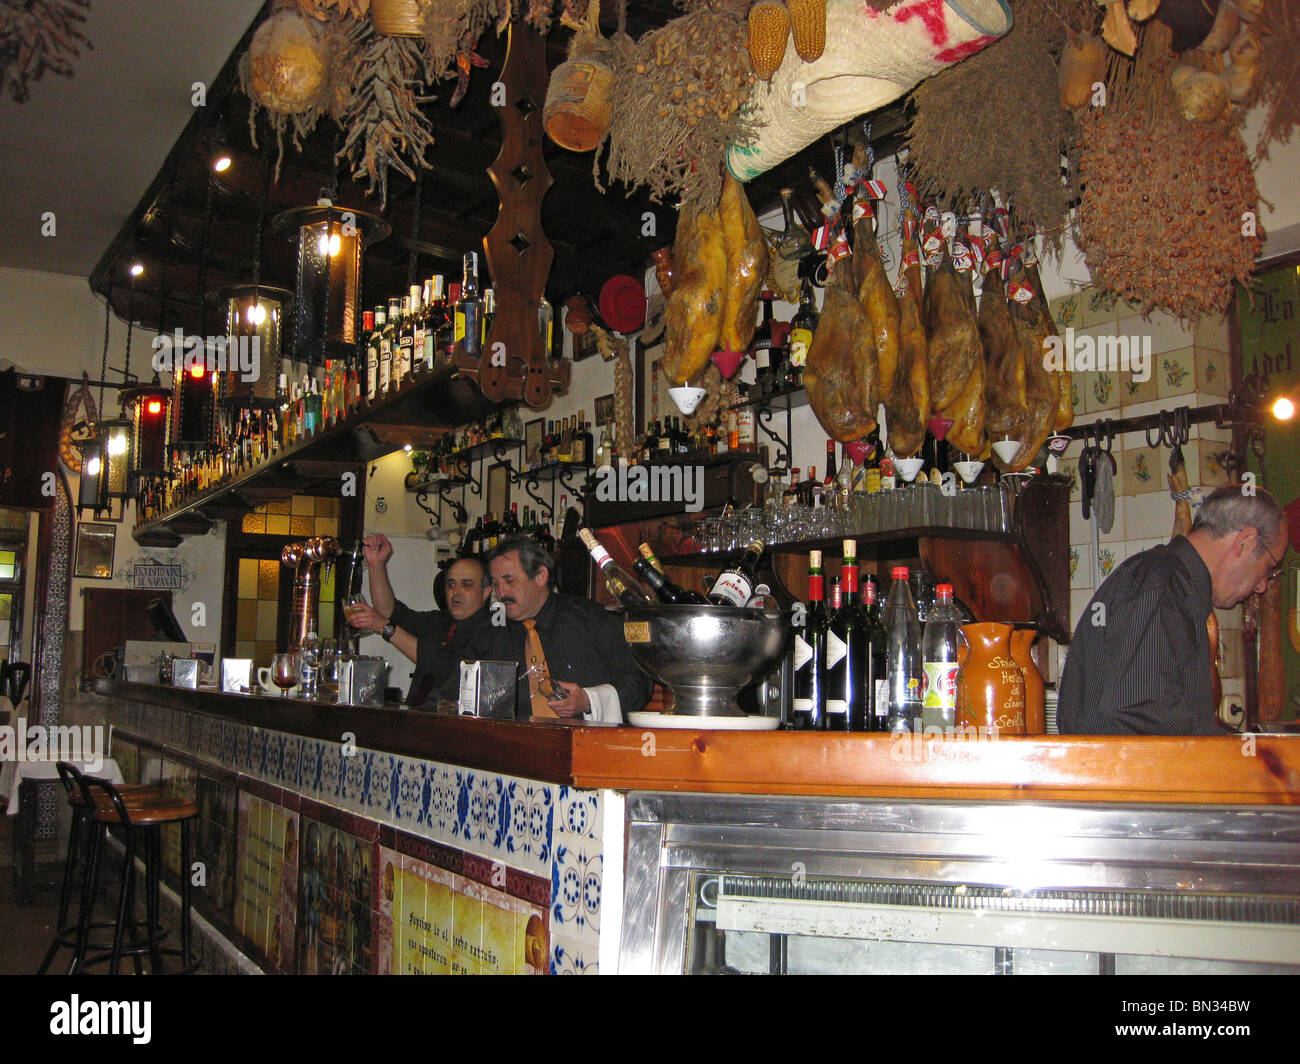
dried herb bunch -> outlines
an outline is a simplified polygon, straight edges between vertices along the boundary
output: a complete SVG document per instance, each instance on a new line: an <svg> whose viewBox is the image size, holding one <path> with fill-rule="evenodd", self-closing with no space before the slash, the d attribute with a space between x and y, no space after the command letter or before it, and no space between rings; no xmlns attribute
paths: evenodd
<svg viewBox="0 0 1300 1064"><path fill-rule="evenodd" d="M428 6L424 31L429 69L435 81L454 75L457 53L469 50L490 22L496 18L498 33L503 31L513 15L512 0L433 0Z"/></svg>
<svg viewBox="0 0 1300 1064"><path fill-rule="evenodd" d="M914 182L951 206L962 208L988 189L998 190L1016 225L1043 231L1046 247L1058 252L1065 233L1068 206L1077 192L1062 174L1061 159L1070 154L1079 133L1070 114L1057 105L1057 64L1067 33L1083 21L1078 3L1045 4L1035 0L1012 0L1014 23L1007 36L921 83L910 97L916 111L906 138ZM1095 20L1095 6L1087 2L1084 16Z"/></svg>
<svg viewBox="0 0 1300 1064"><path fill-rule="evenodd" d="M416 175L413 163L428 169L425 153L434 143L431 124L419 107L435 98L420 92L433 78L428 55L419 38L393 37L376 34L368 22L357 24L350 37L352 62L355 73L352 93L339 123L347 134L339 156L352 164L354 180L366 176L372 195L378 185L382 209L386 204L388 167L392 167L413 181Z"/></svg>
<svg viewBox="0 0 1300 1064"><path fill-rule="evenodd" d="M615 67L606 167L610 178L632 187L645 184L656 201L672 193L707 210L716 208L721 190L721 164L730 143L748 143L752 136L742 113L754 79L749 59L744 6L734 0L724 0L716 6L702 5L633 43L625 34L612 37ZM597 149L595 167L598 188L601 150Z"/></svg>
<svg viewBox="0 0 1300 1064"><path fill-rule="evenodd" d="M1139 305L1144 312L1157 307L1189 320L1223 312L1232 298L1233 282L1249 280L1263 241L1242 217L1257 210L1258 193L1248 152L1233 121L1186 122L1175 107L1168 77L1176 60L1168 46L1168 29L1154 22L1143 27L1136 60L1113 60L1107 106L1092 109L1079 121L1082 134L1081 178L1084 190L1077 217L1078 240L1095 284Z"/></svg>
<svg viewBox="0 0 1300 1064"><path fill-rule="evenodd" d="M73 73L71 60L79 56L81 47L93 47L79 28L87 18L82 12L89 8L89 0L0 0L0 91L7 91L15 103L25 102L30 98L29 82L39 81L46 71L62 77L71 77Z"/></svg>
<svg viewBox="0 0 1300 1064"><path fill-rule="evenodd" d="M1300 123L1300 0L1268 0L1255 24L1261 44L1257 84L1265 115L1257 150L1259 158L1267 158L1268 146L1274 142L1287 143Z"/></svg>

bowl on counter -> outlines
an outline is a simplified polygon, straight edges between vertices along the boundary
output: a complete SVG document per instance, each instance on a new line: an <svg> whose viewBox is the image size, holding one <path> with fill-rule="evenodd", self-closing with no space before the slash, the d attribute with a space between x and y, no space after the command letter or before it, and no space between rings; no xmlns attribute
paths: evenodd
<svg viewBox="0 0 1300 1064"><path fill-rule="evenodd" d="M727 606L662 604L624 607L624 637L638 666L672 693L666 713L702 717L747 717L736 700L737 692L778 662L787 647L791 633L791 617L788 610L767 610Z"/></svg>

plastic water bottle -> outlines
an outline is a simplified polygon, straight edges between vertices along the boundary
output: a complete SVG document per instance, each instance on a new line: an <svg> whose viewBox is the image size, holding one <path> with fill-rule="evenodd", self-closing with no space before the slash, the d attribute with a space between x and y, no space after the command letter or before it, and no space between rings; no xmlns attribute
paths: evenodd
<svg viewBox="0 0 1300 1064"><path fill-rule="evenodd" d="M924 728L940 728L947 729L955 727L957 677L958 671L957 655L960 614L953 602L953 587L947 583L936 586L936 598L925 623L922 640L922 653L924 676L922 699L922 722Z"/></svg>
<svg viewBox="0 0 1300 1064"><path fill-rule="evenodd" d="M924 680L921 656L921 627L908 585L908 568L900 566L891 570L892 581L885 609L885 626L887 637L888 730L892 733L901 731L912 732L920 730L922 715L922 687Z"/></svg>

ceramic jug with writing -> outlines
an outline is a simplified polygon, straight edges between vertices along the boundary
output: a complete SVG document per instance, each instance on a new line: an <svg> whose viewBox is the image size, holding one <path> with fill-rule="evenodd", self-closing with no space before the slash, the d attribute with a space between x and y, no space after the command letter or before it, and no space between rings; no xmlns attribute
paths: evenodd
<svg viewBox="0 0 1300 1064"><path fill-rule="evenodd" d="M958 652L959 669L956 714L956 725L996 730L999 735L1025 735L1025 683L1020 668L1012 657L1010 643L1012 625L995 622L983 622L962 626Z"/></svg>
<svg viewBox="0 0 1300 1064"><path fill-rule="evenodd" d="M1010 642L1012 658L1020 668L1025 684L1025 735L1043 735L1046 729L1045 714L1045 686L1041 674L1032 657L1032 647L1038 632L1031 628L1014 630Z"/></svg>

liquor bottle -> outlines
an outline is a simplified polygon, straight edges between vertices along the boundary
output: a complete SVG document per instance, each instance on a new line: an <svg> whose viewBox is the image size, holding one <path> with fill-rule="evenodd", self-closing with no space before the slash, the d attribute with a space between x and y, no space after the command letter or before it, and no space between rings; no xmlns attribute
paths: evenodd
<svg viewBox="0 0 1300 1064"><path fill-rule="evenodd" d="M412 304L418 308L414 313L412 358L411 369L412 376L423 375L430 367L426 342L428 335L429 316L431 311L432 283L431 279L421 287L412 285Z"/></svg>
<svg viewBox="0 0 1300 1064"><path fill-rule="evenodd" d="M592 461L594 448L593 437L590 425L586 420L585 410L580 410L578 431L575 438L574 455L574 463L586 465Z"/></svg>
<svg viewBox="0 0 1300 1064"><path fill-rule="evenodd" d="M483 306L482 345L486 348L488 344L488 338L496 315L495 290L491 287L487 287L483 295Z"/></svg>
<svg viewBox="0 0 1300 1064"><path fill-rule="evenodd" d="M538 304L538 320L539 334L543 350L549 359L554 356L553 345L554 311L552 306L543 293Z"/></svg>
<svg viewBox="0 0 1300 1064"><path fill-rule="evenodd" d="M579 533L580 540L587 549L598 566L607 588L614 597L625 606L636 606L656 603L656 599L640 588L636 581L616 563L590 530L583 528Z"/></svg>
<svg viewBox="0 0 1300 1064"><path fill-rule="evenodd" d="M866 492L873 493L881 491L881 461L883 454L883 450L878 428L873 428L867 437L868 452L863 462L864 478L864 487Z"/></svg>
<svg viewBox="0 0 1300 1064"><path fill-rule="evenodd" d="M801 471L799 467L793 467L790 472L790 483L784 490L782 494L781 503L782 508L793 506L798 502L799 485L801 481L800 475Z"/></svg>
<svg viewBox="0 0 1300 1064"><path fill-rule="evenodd" d="M863 598L863 611L866 617L867 656L864 670L867 722L867 731L888 732L887 641L887 634L881 618L881 610L875 578L869 575L864 581Z"/></svg>
<svg viewBox="0 0 1300 1064"><path fill-rule="evenodd" d="M414 360L415 328L415 317L418 312L413 302L419 300L418 287L412 286L410 290L412 294L402 298L401 307L402 320L398 332L398 345L394 353L394 371L392 383L394 388L399 388L410 378Z"/></svg>
<svg viewBox="0 0 1300 1064"><path fill-rule="evenodd" d="M613 463L613 446L608 424L602 427L601 438L596 453L596 464L598 469L611 468Z"/></svg>
<svg viewBox="0 0 1300 1064"><path fill-rule="evenodd" d="M790 388L802 387L802 376L819 318L813 299L811 282L805 278L802 282L799 306L792 320L789 342L789 361L788 384Z"/></svg>
<svg viewBox="0 0 1300 1064"><path fill-rule="evenodd" d="M922 640L922 660L925 680L922 697L922 723L924 728L939 728L946 729L955 727L955 713L958 665L957 655L960 616L953 602L953 587L949 584L939 584L936 589L936 600L924 625Z"/></svg>
<svg viewBox="0 0 1300 1064"><path fill-rule="evenodd" d="M453 282L448 284L442 310L442 323L437 332L436 345L438 356L444 364L453 364L455 356L456 336L456 310L460 297L460 284Z"/></svg>
<svg viewBox="0 0 1300 1064"><path fill-rule="evenodd" d="M825 710L825 698L826 646L829 628L828 615L824 600L824 580L821 551L810 551L808 597L809 601L804 626L795 632L794 641L792 712L792 727L801 730L820 730Z"/></svg>
<svg viewBox="0 0 1300 1064"><path fill-rule="evenodd" d="M825 476L823 482L823 487L827 493L834 493L837 488L837 473L835 460L836 452L835 441L828 438L826 442L826 455Z"/></svg>
<svg viewBox="0 0 1300 1064"><path fill-rule="evenodd" d="M312 436L321 428L321 417L322 403L317 380L313 377L304 376L303 383L303 436Z"/></svg>
<svg viewBox="0 0 1300 1064"><path fill-rule="evenodd" d="M752 408L746 407L735 411L737 431L737 449L744 452L752 452L757 450L755 427L754 412Z"/></svg>
<svg viewBox="0 0 1300 1064"><path fill-rule="evenodd" d="M884 622L887 634L887 670L888 706L887 725L890 732L916 732L921 724L921 688L924 676L920 652L921 628L908 587L908 569L900 566L891 570L892 581L886 606Z"/></svg>
<svg viewBox="0 0 1300 1064"><path fill-rule="evenodd" d="M492 513L488 513L485 525L485 531L487 542L487 550L494 550L498 545L502 528Z"/></svg>
<svg viewBox="0 0 1300 1064"><path fill-rule="evenodd" d="M365 393L367 401L373 403L378 395L378 371L382 337L387 321L386 308L381 305L376 307L373 313L374 327L369 338L366 354L366 376Z"/></svg>
<svg viewBox="0 0 1300 1064"><path fill-rule="evenodd" d="M471 251L463 255L463 274L460 301L457 305L457 340L463 342L465 354L477 357L481 355L482 347L482 304L479 297L478 258L477 253Z"/></svg>
<svg viewBox="0 0 1300 1064"><path fill-rule="evenodd" d="M484 553L484 537L483 516L481 515L476 518L475 524L469 539L470 542L473 546L473 553L480 554Z"/></svg>
<svg viewBox="0 0 1300 1064"><path fill-rule="evenodd" d="M796 489L798 501L803 505L811 508L815 506L818 492L821 486L816 474L815 466L810 465L808 469L808 476L797 484Z"/></svg>
<svg viewBox="0 0 1300 1064"><path fill-rule="evenodd" d="M831 619L827 641L825 682L826 690L826 708L822 726L824 730L863 731L867 726L865 672L868 657L866 619L858 605L859 576L855 540L844 540L840 582L840 606Z"/></svg>
<svg viewBox="0 0 1300 1064"><path fill-rule="evenodd" d="M706 600L696 592L680 587L663 575L645 558L641 557L634 562L634 570L662 602L672 604L705 604Z"/></svg>
<svg viewBox="0 0 1300 1064"><path fill-rule="evenodd" d="M655 426L655 447L653 457L659 459L669 458L673 452L673 445L669 420L665 418L662 423L656 419Z"/></svg>
<svg viewBox="0 0 1300 1064"><path fill-rule="evenodd" d="M707 597L708 602L714 605L729 606L745 606L752 596L755 583L757 583L756 570L764 549L764 544L760 541L753 541L746 548L739 562L733 567L720 574L712 586Z"/></svg>
<svg viewBox="0 0 1300 1064"><path fill-rule="evenodd" d="M518 503L511 503L511 512L506 521L505 534L510 535L519 534L522 530L518 516Z"/></svg>
<svg viewBox="0 0 1300 1064"><path fill-rule="evenodd" d="M767 395L771 389L771 358L773 343L773 334L772 323L774 294L765 290L761 295L762 305L762 319L755 331L750 348L755 364L754 398L761 398Z"/></svg>

